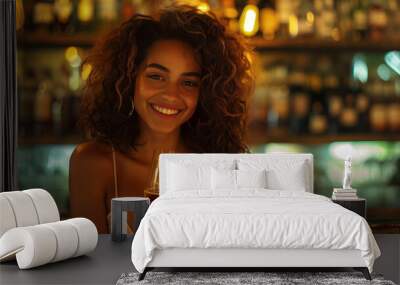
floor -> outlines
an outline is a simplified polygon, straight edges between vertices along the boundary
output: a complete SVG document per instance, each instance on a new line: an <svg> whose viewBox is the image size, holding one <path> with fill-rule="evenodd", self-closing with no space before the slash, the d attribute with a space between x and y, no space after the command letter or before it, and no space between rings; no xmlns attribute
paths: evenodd
<svg viewBox="0 0 400 285"><path fill-rule="evenodd" d="M120 243L116 243L112 242L110 236L104 235L100 235L99 240L99 244L96 250L88 255L28 270L19 270L15 262L9 262L0 264L0 285L13 284L108 284L114 284L122 273L135 271L130 259L130 250L132 238ZM374 234L383 255L375 261L374 273L379 273L384 275L385 279L391 280L397 284L400 284L400 234Z"/></svg>
<svg viewBox="0 0 400 285"><path fill-rule="evenodd" d="M380 273L384 275L385 279L391 280L397 284L400 284L400 234L374 234L375 238L378 244L381 251L381 257L376 260L374 267L374 272Z"/></svg>

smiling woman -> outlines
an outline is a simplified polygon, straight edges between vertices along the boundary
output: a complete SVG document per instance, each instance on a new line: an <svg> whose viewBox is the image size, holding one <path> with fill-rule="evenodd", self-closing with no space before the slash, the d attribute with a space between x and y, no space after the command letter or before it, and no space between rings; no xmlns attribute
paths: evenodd
<svg viewBox="0 0 400 285"><path fill-rule="evenodd" d="M154 162L153 155L161 149L177 152L232 153L247 152L248 148L243 141L246 122L246 101L253 88L253 79L249 58L250 50L239 35L229 33L215 16L188 6L173 6L163 10L155 17L135 15L109 34L98 43L84 63L90 64L92 69L85 88L80 123L90 137L90 141L78 145L71 156L69 182L71 215L89 218L95 223L100 233L109 232L108 216L111 198L117 196L142 196L151 179L151 167Z"/></svg>

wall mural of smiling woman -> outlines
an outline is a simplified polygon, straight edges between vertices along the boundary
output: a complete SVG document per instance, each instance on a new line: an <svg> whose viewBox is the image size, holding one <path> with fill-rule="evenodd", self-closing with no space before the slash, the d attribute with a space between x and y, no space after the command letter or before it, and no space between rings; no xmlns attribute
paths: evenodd
<svg viewBox="0 0 400 285"><path fill-rule="evenodd" d="M153 155L156 149L166 149L182 153L192 152L203 153L232 153L249 152L244 140L246 121L246 102L254 87L253 75L249 58L252 51L241 37L226 30L223 24L211 13L205 13L188 6L172 6L163 10L156 16L135 15L105 37L96 45L85 62L91 65L92 69L85 88L80 123L90 137L90 141L77 146L71 155L69 176L70 206L71 215L89 218L95 223L100 233L110 232L109 222L110 202L114 196L142 196L150 178Z"/></svg>

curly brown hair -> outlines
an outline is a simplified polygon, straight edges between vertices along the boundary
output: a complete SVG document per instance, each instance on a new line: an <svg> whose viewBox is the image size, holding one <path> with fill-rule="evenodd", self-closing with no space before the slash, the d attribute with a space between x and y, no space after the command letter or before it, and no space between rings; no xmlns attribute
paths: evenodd
<svg viewBox="0 0 400 285"><path fill-rule="evenodd" d="M193 151L215 153L236 153L249 151L244 141L247 118L247 99L254 89L254 79L249 57L253 51L242 36L228 31L212 12L205 13L193 7L180 5L166 8L160 11L157 16L152 16L137 14L124 22L98 42L84 62L92 65L92 69L85 86L80 120L80 124L93 139L113 144L119 150L125 152L131 147L136 148L139 131L138 115L135 111L132 117L128 115L131 110L131 97L134 93L136 76L140 65L146 57L146 53L154 42L164 39L175 39L189 44L193 49L201 67L201 76L199 101L193 116L181 126L182 139Z"/></svg>

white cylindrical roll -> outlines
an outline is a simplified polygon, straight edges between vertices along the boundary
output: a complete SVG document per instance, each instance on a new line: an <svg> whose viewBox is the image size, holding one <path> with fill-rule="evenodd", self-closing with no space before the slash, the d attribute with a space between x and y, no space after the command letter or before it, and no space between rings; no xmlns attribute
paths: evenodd
<svg viewBox="0 0 400 285"><path fill-rule="evenodd" d="M19 234L14 230L18 228L14 228L9 230L0 238L0 262L12 260L15 260L15 257L16 253L24 249L24 244L23 240Z"/></svg>
<svg viewBox="0 0 400 285"><path fill-rule="evenodd" d="M29 195L33 201L38 215L39 220L39 224L55 222L60 220L59 212L56 204L52 196L45 190L37 188L38 189L32 189L24 190L23 192Z"/></svg>
<svg viewBox="0 0 400 285"><path fill-rule="evenodd" d="M57 248L55 256L51 262L55 262L73 257L78 247L78 234L73 225L64 221L60 221L62 222L57 222L49 223L41 225L42 226L50 228L56 236L57 240Z"/></svg>
<svg viewBox="0 0 400 285"><path fill-rule="evenodd" d="M17 227L22 227L35 225L39 223L38 216L37 212L32 200L29 195L21 191L12 191L8 192L4 192L0 194L9 201L14 213Z"/></svg>
<svg viewBox="0 0 400 285"><path fill-rule="evenodd" d="M72 218L74 219L65 220L65 222L69 223L74 226L78 234L78 238L79 240L78 244L78 248L74 256L75 257L85 254L95 249L97 245L98 238L98 234L97 229L93 222L88 219L84 218Z"/></svg>
<svg viewBox="0 0 400 285"><path fill-rule="evenodd" d="M41 225L35 225L37 226L19 227L11 229L4 234L0 240L0 252L4 258L5 257L16 253L17 262L20 269L27 269L39 266L50 262L55 257L57 245L55 233L50 229Z"/></svg>
<svg viewBox="0 0 400 285"><path fill-rule="evenodd" d="M25 231L25 247L23 251L19 252L16 256L18 265L20 269L26 269L39 266L50 262L54 257L56 253L57 245L56 237L54 233L49 229L40 225L35 226L20 228Z"/></svg>
<svg viewBox="0 0 400 285"><path fill-rule="evenodd" d="M0 193L0 238L4 233L10 229L14 228L17 226L13 210L8 199L2 196L2 193Z"/></svg>

